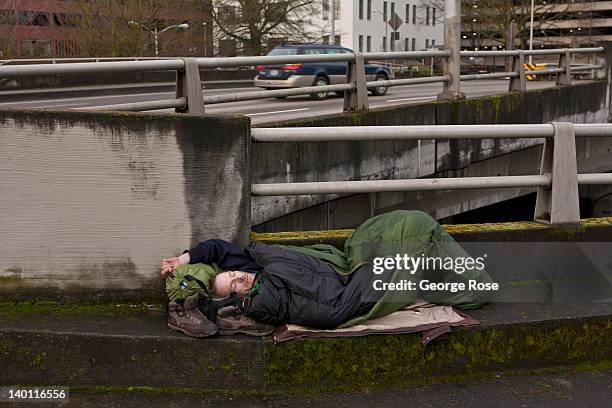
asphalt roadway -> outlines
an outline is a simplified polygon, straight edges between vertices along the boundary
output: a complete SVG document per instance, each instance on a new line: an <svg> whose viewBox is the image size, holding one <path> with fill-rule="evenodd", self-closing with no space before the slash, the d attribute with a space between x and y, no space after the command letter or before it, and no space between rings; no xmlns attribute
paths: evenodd
<svg viewBox="0 0 612 408"><path fill-rule="evenodd" d="M71 391L69 401L60 405L67 407L139 407L148 408L154 406L175 407L179 408L196 406L221 408L308 407L366 408L375 407L440 408L454 407L495 408L590 408L609 407L612 396L612 370L575 369L559 368L526 374L492 373L489 378L477 380L468 380L458 383L442 383L389 390L373 391L365 389L361 392L347 393L332 393L308 395L280 395L252 397L225 395L221 392L213 394L203 395L128 392L89 393L80 391ZM14 406L34 406L16 404ZM48 406L44 403L35 405Z"/></svg>
<svg viewBox="0 0 612 408"><path fill-rule="evenodd" d="M244 114L250 117L255 124L317 116L341 112L343 108L343 98L333 94L325 101L313 101L307 96L298 96L281 99L274 98L210 105L206 105L206 112L212 114ZM141 91L118 95L66 96L54 96L52 92L46 92L32 101L32 95L35 91L29 94L27 100L21 101L0 102L0 108L32 108L65 109L157 100L173 98L174 92L157 92L153 91L144 93ZM371 108L384 107L435 100L437 94L442 90L442 85L436 83L401 86L390 88L385 96L369 97L369 104ZM462 91L469 97L507 93L508 80L479 80L462 82ZM243 87L241 88L211 89L204 89L204 95L214 95L241 92L253 92L261 89L253 87ZM528 90L555 86L554 81L534 81L527 84ZM153 112L170 112L173 110L167 109Z"/></svg>

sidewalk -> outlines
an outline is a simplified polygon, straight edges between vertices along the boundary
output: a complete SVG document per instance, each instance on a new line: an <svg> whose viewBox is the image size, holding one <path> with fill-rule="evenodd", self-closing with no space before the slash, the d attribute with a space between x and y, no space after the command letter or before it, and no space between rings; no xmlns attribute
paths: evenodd
<svg viewBox="0 0 612 408"><path fill-rule="evenodd" d="M18 306L0 305L0 365L8 375L1 376L2 385L62 385L119 390L135 386L145 387L152 392L172 393L199 392L217 393L232 392L236 397L277 395L281 393L313 393L346 392L433 384L443 382L463 382L490 376L497 372L586 364L600 364L612 361L612 303L574 304L493 304L468 313L483 323L479 326L455 331L448 340L422 348L419 335L385 335L350 338L312 339L275 344L271 339L240 336L195 339L167 330L164 311L160 307L103 305L93 306L61 306L48 302Z"/></svg>
<svg viewBox="0 0 612 408"><path fill-rule="evenodd" d="M73 390L65 407L122 407L126 406L148 408L152 406L177 407L181 408L195 406L227 408L258 407L294 407L298 406L350 408L371 407L458 407L509 408L524 407L545 408L608 407L612 396L612 370L598 370L587 367L570 367L544 371L511 375L500 373L493 374L491 378L477 381L437 384L428 386L408 387L397 390L378 392L333 393L312 396L297 396L293 395L253 397L239 397L227 395L198 395L154 394L144 391L135 391L115 394L101 392L97 393Z"/></svg>

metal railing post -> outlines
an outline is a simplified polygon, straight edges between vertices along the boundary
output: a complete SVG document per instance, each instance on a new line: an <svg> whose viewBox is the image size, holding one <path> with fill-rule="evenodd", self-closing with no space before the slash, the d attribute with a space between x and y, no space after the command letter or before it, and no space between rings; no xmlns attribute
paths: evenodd
<svg viewBox="0 0 612 408"><path fill-rule="evenodd" d="M518 77L511 77L509 84L509 91L525 91L526 89L525 67L524 66L525 62L524 53L522 50L519 50L517 55L511 57L512 59L512 71L518 73Z"/></svg>
<svg viewBox="0 0 612 408"><path fill-rule="evenodd" d="M576 150L575 137L575 129L572 123L562 122L553 122L554 134L553 138L546 138L542 155L540 175L548 175L551 179L551 187L538 187L534 217L534 220L553 225L578 224L580 219Z"/></svg>
<svg viewBox="0 0 612 408"><path fill-rule="evenodd" d="M570 51L566 49L560 54L559 59L559 68L566 70L563 72L559 72L557 75L556 84L557 86L562 85L571 85L571 74Z"/></svg>
<svg viewBox="0 0 612 408"><path fill-rule="evenodd" d="M348 62L346 82L354 84L354 90L344 92L344 111L351 111L366 110L369 108L368 101L368 90L366 84L365 65L363 55L360 53L354 52L355 60Z"/></svg>
<svg viewBox="0 0 612 408"><path fill-rule="evenodd" d="M196 58L183 58L184 64L184 68L181 70L177 70L176 83L176 99L183 97L187 99L184 108L175 108L175 112L180 113L187 113L197 115L201 115L205 113L204 102L198 64Z"/></svg>
<svg viewBox="0 0 612 408"><path fill-rule="evenodd" d="M465 98L465 94L460 91L460 53L461 31L461 7L460 0L445 0L445 7L444 34L444 48L450 52L449 57L444 60L444 75L449 77L450 81L443 83L443 91L436 97L440 100L452 100Z"/></svg>

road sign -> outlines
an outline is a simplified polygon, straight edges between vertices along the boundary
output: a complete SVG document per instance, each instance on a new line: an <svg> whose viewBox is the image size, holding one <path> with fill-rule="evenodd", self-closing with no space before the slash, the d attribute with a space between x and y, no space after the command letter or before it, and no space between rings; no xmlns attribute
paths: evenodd
<svg viewBox="0 0 612 408"><path fill-rule="evenodd" d="M388 22L389 26L394 30L392 31L398 31L398 29L403 23L402 19L394 12L390 18Z"/></svg>

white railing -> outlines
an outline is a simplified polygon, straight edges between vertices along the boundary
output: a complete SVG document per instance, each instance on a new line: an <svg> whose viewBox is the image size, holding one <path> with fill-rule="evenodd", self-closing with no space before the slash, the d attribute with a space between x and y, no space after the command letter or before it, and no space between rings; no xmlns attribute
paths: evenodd
<svg viewBox="0 0 612 408"><path fill-rule="evenodd" d="M575 137L612 137L612 124L577 124L556 122L547 124L407 126L322 127L290 128L251 128L251 140L255 143L321 142L341 141L346 142L362 141L403 140L531 138L544 138L544 146L541 161L540 174L509 176L391 180L337 181L288 183L251 184L252 196L275 196L319 194L348 194L382 192L500 188L537 187L537 195L534 219L555 225L579 223L580 218L578 186L590 184L612 184L612 173L578 174Z"/></svg>
<svg viewBox="0 0 612 408"><path fill-rule="evenodd" d="M452 72L445 68L443 75L430 77L399 79L388 78L384 80L366 82L365 62L371 60L390 60L424 58L450 58L452 51L446 50L303 55L237 57L219 58L184 58L150 59L139 61L110 61L57 63L28 65L0 65L0 78L10 78L34 76L159 71L177 71L176 98L161 101L120 104L76 109L89 110L153 110L169 108L175 108L177 112L186 112L196 114L204 113L206 104L211 104L328 92L345 92L345 111L362 110L368 109L368 89L438 82L459 90L459 81L499 78L510 78L509 91L522 91L526 90L524 60L525 55L559 55L558 67L529 72L529 74L556 74L558 85L570 85L572 73L580 71L600 69L602 65L588 65L571 67L569 55L579 53L600 53L604 48L596 48L580 48L524 51L520 50L504 51L461 51L460 56L505 56L514 58L512 71L496 73L461 75L454 79ZM258 65L279 65L301 63L334 62L348 63L345 84L318 86L210 96L203 97L199 68L233 68Z"/></svg>

